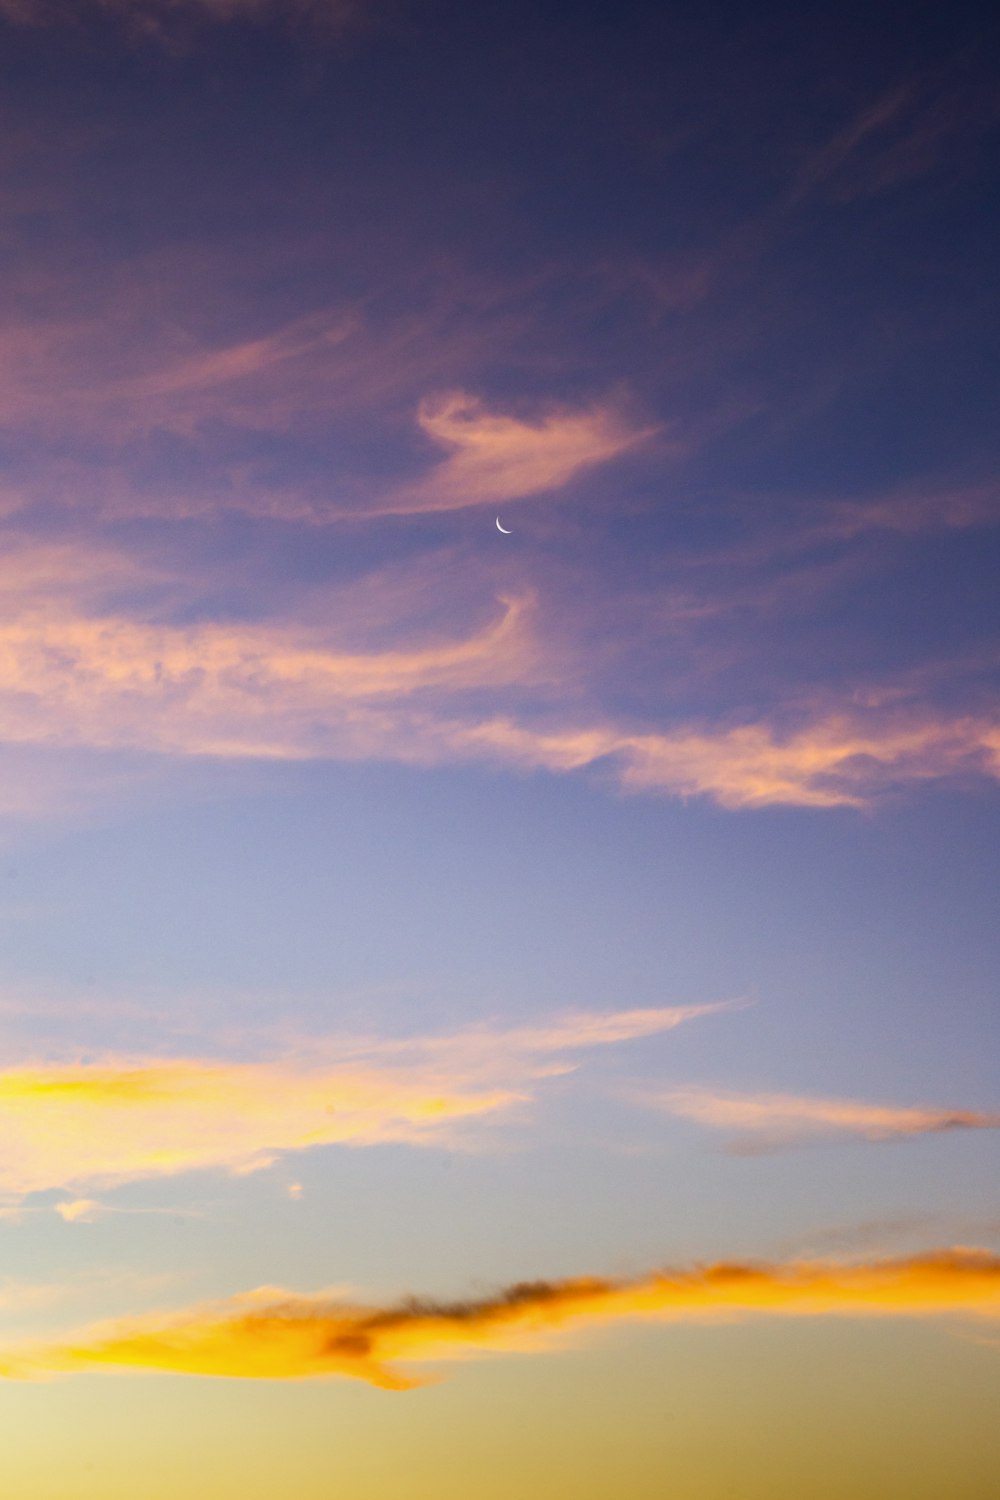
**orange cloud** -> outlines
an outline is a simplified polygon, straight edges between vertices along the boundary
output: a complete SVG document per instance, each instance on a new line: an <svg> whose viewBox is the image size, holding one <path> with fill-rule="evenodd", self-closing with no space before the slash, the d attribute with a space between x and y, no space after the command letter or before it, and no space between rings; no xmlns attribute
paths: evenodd
<svg viewBox="0 0 1000 1500"><path fill-rule="evenodd" d="M865 805L878 790L920 781L974 773L1000 779L1000 726L994 718L964 716L952 719L912 714L896 719L887 713L858 711L816 718L793 732L780 734L767 722L717 729L680 727L659 732L634 732L609 726L537 729L503 717L468 725L450 724L444 735L453 753L481 756L503 762L558 771L578 770L603 760L610 760L622 785L628 790L662 792L683 796L708 795L724 807L737 808L789 805L823 808Z"/></svg>
<svg viewBox="0 0 1000 1500"><path fill-rule="evenodd" d="M532 1099L541 1080L573 1070L563 1053L648 1036L721 1008L711 1005L649 1009L606 1015L567 1015L548 1026L506 1030L486 1027L446 1036L405 1040L318 1041L310 1045L308 1061L294 1056L274 1062L231 1062L197 1058L107 1058L94 1062L8 1067L0 1073L0 1132L5 1144L0 1166L0 1194L12 1200L39 1189L109 1185L208 1168L246 1174L270 1164L282 1153L323 1145L460 1145L459 1123L501 1114ZM94 1203L82 1197L56 1208L67 1219L94 1212Z"/></svg>
<svg viewBox="0 0 1000 1500"><path fill-rule="evenodd" d="M97 316L26 320L0 314L0 412L6 425L39 439L29 473L0 493L0 512L53 504L96 511L103 515L189 517L232 511L310 524L385 515L445 511L518 500L560 489L579 474L639 447L661 429L634 423L620 400L606 399L578 407L550 404L527 417L511 415L461 391L423 398L415 407L416 424L445 457L418 477L402 479L380 492L361 476L277 482L249 458L221 457L214 446L217 423L249 432L329 431L331 419L393 407L436 385L444 367L467 364L473 352L442 307L394 330L369 324L363 304L332 303L257 335L211 346L177 330L181 316L134 337L135 292L110 297ZM166 428L196 446L202 460L198 483L161 488L133 475L130 445ZM144 279L182 280L176 265L155 263L145 269ZM86 453L69 457L68 435L84 436ZM54 432L62 436L58 458L47 447ZM501 334L492 325L479 336L494 343ZM186 293L178 286L174 295L183 306ZM205 273L194 265L189 280Z"/></svg>
<svg viewBox="0 0 1000 1500"><path fill-rule="evenodd" d="M681 792L708 793L724 806L745 807L784 803L818 807L862 805L880 788L977 772L1000 777L1000 726L994 718L962 716L951 719L928 711L899 717L842 713L819 717L790 734L781 735L767 724L751 724L712 734L635 737L624 785L638 788L662 786Z"/></svg>
<svg viewBox="0 0 1000 1500"><path fill-rule="evenodd" d="M533 654L527 628L530 600L501 600L496 621L463 639L438 641L415 649L357 653L336 649L319 629L289 625L204 625L186 627L152 624L119 615L89 615L56 601L29 604L0 623L0 704L5 708L3 736L7 743L80 745L234 757L301 758L378 754L399 735L393 716L411 695L524 682L533 675Z"/></svg>
<svg viewBox="0 0 1000 1500"><path fill-rule="evenodd" d="M374 507L381 512L441 511L522 499L561 488L580 472L626 453L652 437L658 429L633 427L616 406L605 403L581 409L553 408L532 422L486 408L482 402L460 391L420 404L419 421L426 434L449 451L449 456L422 480L399 489Z"/></svg>
<svg viewBox="0 0 1000 1500"><path fill-rule="evenodd" d="M421 766L475 760L566 773L605 763L625 790L710 797L730 809L788 805L822 808L865 805L880 791L928 780L962 776L1000 777L1000 723L987 715L949 717L876 703L813 719L784 734L767 722L640 731L599 719L574 722L554 704L543 722L513 713L483 718L470 705L472 689L551 690L556 668L532 633L532 600L502 599L498 619L461 639L439 639L415 649L364 652L340 650L319 628L286 624L176 626L146 623L118 615L92 616L61 608L23 610L0 624L0 707L6 744L144 751L174 755L297 760L382 758Z"/></svg>
<svg viewBox="0 0 1000 1500"><path fill-rule="evenodd" d="M952 1248L907 1258L864 1263L796 1262L779 1264L723 1263L686 1270L663 1270L630 1282L593 1278L517 1284L489 1298L445 1303L415 1298L384 1308L353 1307L325 1296L300 1296L268 1287L219 1305L196 1307L170 1317L156 1316L95 1329L75 1340L9 1351L0 1358L0 1374L13 1378L94 1370L150 1370L241 1378L292 1379L342 1375L392 1390L422 1383L404 1367L491 1353L538 1353L565 1345L567 1337L603 1326L627 1322L732 1321L763 1317L1000 1317L1000 1258L983 1250Z"/></svg>
<svg viewBox="0 0 1000 1500"><path fill-rule="evenodd" d="M706 1089L675 1089L656 1096L654 1103L672 1114L714 1128L734 1130L741 1149L772 1149L835 1136L859 1136L873 1142L948 1130L1000 1128L1000 1113L875 1105L853 1100L813 1098L774 1093L744 1093Z"/></svg>

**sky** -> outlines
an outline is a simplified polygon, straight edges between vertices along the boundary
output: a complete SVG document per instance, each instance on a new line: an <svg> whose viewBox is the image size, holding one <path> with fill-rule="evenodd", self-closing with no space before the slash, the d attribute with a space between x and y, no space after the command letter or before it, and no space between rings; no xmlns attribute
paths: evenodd
<svg viewBox="0 0 1000 1500"><path fill-rule="evenodd" d="M0 0L0 1441L11 1500L329 1500L606 1500L994 1499L1000 1485L1000 1019L1000 632L998 23L987 6L404 0Z"/></svg>

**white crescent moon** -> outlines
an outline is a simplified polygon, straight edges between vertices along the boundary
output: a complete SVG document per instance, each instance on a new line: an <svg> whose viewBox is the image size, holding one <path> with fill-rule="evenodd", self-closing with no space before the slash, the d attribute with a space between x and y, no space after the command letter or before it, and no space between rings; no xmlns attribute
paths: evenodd
<svg viewBox="0 0 1000 1500"><path fill-rule="evenodd" d="M499 517L496 517L496 523L497 529L504 534L512 534L511 531L503 527L500 522Z"/></svg>

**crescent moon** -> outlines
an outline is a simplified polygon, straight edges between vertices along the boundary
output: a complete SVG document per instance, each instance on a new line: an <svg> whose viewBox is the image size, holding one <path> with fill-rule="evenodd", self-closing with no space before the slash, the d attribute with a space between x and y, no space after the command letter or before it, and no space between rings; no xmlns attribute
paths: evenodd
<svg viewBox="0 0 1000 1500"><path fill-rule="evenodd" d="M502 533L507 535L512 534L511 531L503 527L500 522L499 517L496 517L496 523L497 529Z"/></svg>

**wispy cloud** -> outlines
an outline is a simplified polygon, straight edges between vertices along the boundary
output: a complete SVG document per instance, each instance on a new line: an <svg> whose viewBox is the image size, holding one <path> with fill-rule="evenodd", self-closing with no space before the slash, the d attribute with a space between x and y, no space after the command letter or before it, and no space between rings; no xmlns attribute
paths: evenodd
<svg viewBox="0 0 1000 1500"><path fill-rule="evenodd" d="M968 713L932 706L925 681L818 700L779 716L780 706L749 721L705 712L696 720L682 718L670 704L653 704L642 722L629 722L601 707L624 641L608 661L587 648L585 626L569 612L554 635L540 599L526 587L497 595L488 615L490 577L480 569L481 589L469 591L461 569L419 568L373 575L323 595L322 612L309 600L296 617L172 622L171 615L191 613L192 581L173 582L128 557L66 545L14 544L0 570L0 710L7 749L92 750L237 760L384 759L415 765L481 761L522 770L602 771L627 791L710 797L730 808L864 806L883 793L929 780L1000 776L1000 722L985 706Z"/></svg>
<svg viewBox="0 0 1000 1500"><path fill-rule="evenodd" d="M993 481L955 483L909 485L854 499L811 497L808 503L808 515L788 518L782 530L766 531L741 546L718 555L711 561L762 564L833 543L852 543L871 535L917 537L924 533L959 531L1000 526L1000 485Z"/></svg>
<svg viewBox="0 0 1000 1500"><path fill-rule="evenodd" d="M339 650L323 630L298 623L159 625L118 613L88 614L50 599L41 609L27 605L0 624L0 696L13 712L3 731L7 744L71 744L229 757L301 758L327 754L368 755L393 737L393 716L411 696L522 683L533 675L528 599L500 600L494 621L464 637L429 641L426 645L372 652Z"/></svg>
<svg viewBox="0 0 1000 1500"><path fill-rule="evenodd" d="M873 139L877 140L894 127L909 109L917 92L914 82L910 81L891 88L862 108L819 147L810 153L800 167L786 199L786 206L791 206L821 188L828 188L831 180L835 181L849 164L854 164L859 154Z"/></svg>
<svg viewBox="0 0 1000 1500"><path fill-rule="evenodd" d="M57 1202L54 1206L54 1210L66 1223L87 1222L92 1222L98 1215L101 1210L101 1205L97 1200L82 1198L76 1198Z"/></svg>
<svg viewBox="0 0 1000 1500"><path fill-rule="evenodd" d="M95 1370L153 1370L196 1375L266 1379L344 1376L396 1391L423 1383L427 1376L408 1374L406 1367L490 1353L539 1353L564 1346L571 1337L605 1326L632 1322L733 1321L764 1317L1000 1317L1000 1258L986 1251L954 1248L901 1259L846 1264L831 1262L723 1263L686 1270L665 1270L628 1282L597 1278L521 1283L486 1298L451 1302L414 1298L382 1308L348 1306L327 1296L302 1296L268 1287L223 1303L96 1328L72 1340L9 1350L0 1357L0 1374L14 1378Z"/></svg>
<svg viewBox="0 0 1000 1500"><path fill-rule="evenodd" d="M554 407L529 420L487 407L481 400L460 391L422 402L419 413L420 426L434 442L449 450L449 456L419 482L405 485L377 504L380 512L442 511L522 499L562 488L580 472L624 454L652 438L658 429L634 425L615 402L603 402L583 408Z"/></svg>
<svg viewBox="0 0 1000 1500"><path fill-rule="evenodd" d="M993 718L910 713L907 717L862 710L818 717L784 733L767 722L718 727L685 727L644 733L604 726L540 729L502 718L443 731L454 751L559 771L577 770L607 759L625 789L685 796L707 795L726 808L748 808L781 805L821 808L863 806L880 792L910 784L963 775L1000 776L1000 726Z"/></svg>
<svg viewBox="0 0 1000 1500"><path fill-rule="evenodd" d="M958 52L922 73L913 73L858 109L828 140L805 156L785 201L789 207L810 196L824 197L843 205L901 188L959 158L971 154L997 121L997 102L988 67L970 52Z"/></svg>
<svg viewBox="0 0 1000 1500"><path fill-rule="evenodd" d="M71 0L0 0L0 16L16 24L32 26L79 24L86 15L111 15L119 18L134 32L157 39L170 39L178 25L197 20L222 23L240 19L262 20L273 17L301 18L310 17L323 22L341 25L353 19L361 8L356 0Z"/></svg>
<svg viewBox="0 0 1000 1500"><path fill-rule="evenodd" d="M820 523L815 533L805 532L806 541L824 534L832 538L851 539L872 530L911 535L924 531L969 529L975 527L1000 525L1000 486L995 481L975 484L902 489L869 501L841 502L834 506L827 524Z"/></svg>
<svg viewBox="0 0 1000 1500"><path fill-rule="evenodd" d="M136 337L134 298L120 292L120 303L108 299L99 316L56 317L8 312L3 318L4 345L0 360L0 407L6 422L22 431L87 440L89 451L81 466L95 485L111 483L122 464L125 445L166 430L188 439L222 422L250 431L284 431L326 419L342 394L345 364L379 356L378 340L360 338L362 321L359 308L338 306L311 311L261 333L208 340L147 317L142 338ZM159 280L181 277L185 267L164 270L146 267L146 276ZM136 509L143 503L142 486L133 485ZM36 482L45 483L46 471L34 463ZM57 489L58 469L49 477L49 491ZM202 467L211 470L211 454L202 452ZM78 288L65 289L66 300L80 294Z"/></svg>
<svg viewBox="0 0 1000 1500"><path fill-rule="evenodd" d="M713 1128L735 1132L734 1149L745 1151L768 1151L819 1140L854 1137L878 1142L952 1130L1000 1129L1000 1113L969 1110L881 1105L846 1099L831 1099L763 1092L747 1093L701 1088L683 1088L656 1094L650 1102L671 1114Z"/></svg>
<svg viewBox="0 0 1000 1500"><path fill-rule="evenodd" d="M717 1004L555 1017L551 1023L516 1029L479 1028L444 1037L313 1041L306 1056L290 1053L280 1060L237 1062L201 1057L106 1057L79 1063L38 1063L0 1071L0 1133L6 1143L0 1167L0 1195L12 1200L43 1189L66 1188L80 1193L76 1201L56 1206L65 1219L82 1218L98 1210L86 1189L210 1168L245 1174L269 1165L282 1153L323 1145L460 1146L469 1142L460 1127L530 1102L546 1079L573 1071L573 1052L666 1032L681 1023L721 1009Z"/></svg>

